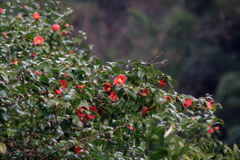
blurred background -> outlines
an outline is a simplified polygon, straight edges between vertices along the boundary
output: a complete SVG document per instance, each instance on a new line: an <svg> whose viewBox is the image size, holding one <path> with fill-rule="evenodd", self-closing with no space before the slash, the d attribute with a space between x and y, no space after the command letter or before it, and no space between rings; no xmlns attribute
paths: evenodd
<svg viewBox="0 0 240 160"><path fill-rule="evenodd" d="M220 139L231 146L235 143L240 146L240 0L66 0L61 0L74 10L72 20L75 31L72 35L77 36L79 30L87 32L88 38L84 43L95 45L92 53L97 56L103 61L122 61L126 62L130 59L134 59L146 61L154 59L156 54L163 51L163 55L158 61L169 60L163 64L156 65L161 71L172 76L178 83L176 91L182 94L190 94L196 97L204 97L206 93L212 94L216 102L222 103L223 108L217 111L217 116L225 121L225 126L221 126L221 134Z"/></svg>
<svg viewBox="0 0 240 160"><path fill-rule="evenodd" d="M169 60L163 64L158 64L157 67L165 73L170 75L178 81L177 92L184 94L190 94L198 98L208 93L214 96L215 102L222 103L223 109L218 109L217 116L225 121L225 126L221 126L222 135L220 137L223 142L227 143L232 147L233 143L240 145L240 0L147 0L68 0L68 5L74 9L73 24L75 31L74 35L78 35L78 29L87 32L88 38L84 43L94 44L93 54L97 56L104 61L122 61L126 62L130 59L136 59L146 61L155 58L156 53L163 51L163 55L158 61Z"/></svg>

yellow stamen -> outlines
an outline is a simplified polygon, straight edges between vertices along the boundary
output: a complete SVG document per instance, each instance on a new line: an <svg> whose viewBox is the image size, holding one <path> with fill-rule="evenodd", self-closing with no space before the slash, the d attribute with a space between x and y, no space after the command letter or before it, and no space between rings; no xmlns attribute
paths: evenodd
<svg viewBox="0 0 240 160"><path fill-rule="evenodd" d="M117 81L120 83L123 83L122 79L119 78Z"/></svg>

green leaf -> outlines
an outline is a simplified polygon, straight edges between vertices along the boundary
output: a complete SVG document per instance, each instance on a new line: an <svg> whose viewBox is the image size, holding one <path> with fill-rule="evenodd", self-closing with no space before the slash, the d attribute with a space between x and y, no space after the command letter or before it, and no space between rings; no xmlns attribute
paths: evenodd
<svg viewBox="0 0 240 160"><path fill-rule="evenodd" d="M50 80L47 76L43 75L40 76L40 81L47 84L50 84L51 81Z"/></svg>
<svg viewBox="0 0 240 160"><path fill-rule="evenodd" d="M113 67L113 70L115 74L119 74L121 70L118 66L114 66L116 67Z"/></svg>
<svg viewBox="0 0 240 160"><path fill-rule="evenodd" d="M9 115L5 113L0 113L0 116L2 120L7 121L8 121L9 117Z"/></svg>
<svg viewBox="0 0 240 160"><path fill-rule="evenodd" d="M96 65L102 66L102 63L97 57L95 61Z"/></svg>
<svg viewBox="0 0 240 160"><path fill-rule="evenodd" d="M237 145L234 143L233 148L233 152L234 156L239 158L240 156L240 151Z"/></svg>
<svg viewBox="0 0 240 160"><path fill-rule="evenodd" d="M74 118L73 118L72 122L73 120L73 124L74 124L78 127L83 127L83 124L80 120L80 118L76 117Z"/></svg>
<svg viewBox="0 0 240 160"><path fill-rule="evenodd" d="M0 71L0 75L7 84L9 81L8 76L2 71Z"/></svg>
<svg viewBox="0 0 240 160"><path fill-rule="evenodd" d="M8 137L14 136L16 134L16 130L11 129L7 129L7 133Z"/></svg>
<svg viewBox="0 0 240 160"><path fill-rule="evenodd" d="M6 145L4 143L0 142L0 153L1 153L5 154L7 150Z"/></svg>

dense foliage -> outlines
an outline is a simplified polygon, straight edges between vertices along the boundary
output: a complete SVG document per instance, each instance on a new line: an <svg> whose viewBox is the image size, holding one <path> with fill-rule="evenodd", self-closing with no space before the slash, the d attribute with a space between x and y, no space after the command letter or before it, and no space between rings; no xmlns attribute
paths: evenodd
<svg viewBox="0 0 240 160"><path fill-rule="evenodd" d="M0 41L0 120L0 158L5 159L126 159L222 159L240 158L238 146L234 145L233 150L218 140L219 129L223 123L221 119L217 118L214 113L221 104L215 103L211 95L197 99L190 95L179 94L175 92L172 85L175 81L168 75L163 73L155 67L153 63L165 63L157 61L161 54L157 54L154 60L147 62L135 60L130 60L126 63L122 62L108 62L104 65L99 59L91 54L92 46L81 44L86 37L86 33L79 31L79 35L72 38L68 35L74 30L68 18L73 11L68 7L63 13L57 6L58 1L26 0L18 0L14 3L7 3L0 6L0 30L1 34Z"/></svg>

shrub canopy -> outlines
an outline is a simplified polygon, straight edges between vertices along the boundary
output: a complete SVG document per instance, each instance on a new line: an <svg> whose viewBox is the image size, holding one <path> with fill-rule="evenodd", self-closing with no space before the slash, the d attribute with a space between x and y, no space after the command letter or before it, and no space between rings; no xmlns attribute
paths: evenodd
<svg viewBox="0 0 240 160"><path fill-rule="evenodd" d="M219 141L216 136L219 132L220 127L223 123L221 119L215 117L214 112L221 105L214 102L212 96L208 94L197 99L190 95L178 94L173 87L174 80L168 75L157 69L154 64L164 62L155 62L162 54L157 54L155 60L147 62L132 60L126 62L107 62L103 64L98 58L91 54L92 45L85 45L81 43L86 37L86 33L79 31L79 36L70 37L73 28L69 19L72 10L66 7L64 11L57 7L58 1L27 0L18 0L14 3L1 4L0 15L0 53L0 158L5 159L114 159L220 159L239 157L239 150L236 145L231 149Z"/></svg>

